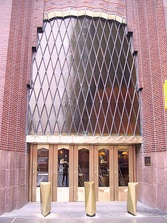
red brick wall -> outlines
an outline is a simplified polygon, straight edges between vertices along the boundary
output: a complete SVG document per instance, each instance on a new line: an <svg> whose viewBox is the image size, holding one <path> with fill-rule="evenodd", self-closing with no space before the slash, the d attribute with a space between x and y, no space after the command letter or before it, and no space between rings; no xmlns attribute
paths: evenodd
<svg viewBox="0 0 167 223"><path fill-rule="evenodd" d="M0 31L1 35L0 40L0 48L1 46L0 54L1 58L0 63L0 85L1 89L0 94L0 155L1 159L0 166L0 179L2 180L0 186L0 196L3 201L0 205L0 213L7 212L20 207L28 202L28 155L26 149L26 124L27 102L27 81L31 78L32 55L33 39L36 39L37 29L40 19L42 24L43 9L40 6L42 1L34 0L8 0L0 1L0 21L1 19Z"/></svg>
<svg viewBox="0 0 167 223"><path fill-rule="evenodd" d="M3 75L5 83L4 87L3 108L2 114L1 137L1 149L7 150L11 150L24 151L25 149L26 114L27 104L27 88L26 84L27 80L27 74L30 69L29 56L31 56L31 35L30 35L32 27L30 22L31 22L32 1L22 1L14 0L12 4L12 8L10 22L7 27L10 28L8 43L8 45L5 50L7 54L6 68L4 71ZM7 26L6 22L2 24L5 28Z"/></svg>
<svg viewBox="0 0 167 223"><path fill-rule="evenodd" d="M44 4L44 0L39 0L41 1L35 0L34 1L34 6L33 21L33 34L32 47L35 48L36 48L37 42L37 31L41 30L43 25L43 20Z"/></svg>
<svg viewBox="0 0 167 223"><path fill-rule="evenodd" d="M12 0L7 2L1 3L0 8L2 12L0 15L2 18L1 33L1 57L4 59L0 61L1 71L0 76L1 80L0 84L1 84L0 118L1 130L1 149L10 150L25 151L26 120L27 104L27 83L29 83L31 78L32 54L32 47L36 47L37 35L37 28L40 27L41 29L43 22L43 1L33 0Z"/></svg>
<svg viewBox="0 0 167 223"><path fill-rule="evenodd" d="M2 123L3 99L4 91L5 76L4 73L5 75L6 64L7 56L8 42L9 38L10 22L10 18L12 6L12 1L8 1L8 7L6 7L5 1L2 5L1 3L0 12L1 22L0 31L1 35L0 42L0 59L1 57L0 64L0 90L1 88L0 95L0 127ZM0 129L0 136L1 134L1 127Z"/></svg>
<svg viewBox="0 0 167 223"><path fill-rule="evenodd" d="M134 46L138 52L137 62L137 66L139 83L139 87L143 87L142 93L140 91L141 103L141 116L143 143L140 150L138 150L137 157L137 179L140 183L139 197L140 201L150 206L166 211L167 207L166 195L167 187L166 162L167 156L166 152L167 148L166 142L167 124L167 111L164 110L163 91L163 84L167 76L166 69L167 71L167 53L166 44L167 40L165 19L166 9L163 4L166 1L160 0L156 1L148 0L147 1L143 0L139 1L135 0L127 0L127 19L128 27L133 33ZM151 157L151 166L145 166L144 160L145 156Z"/></svg>
<svg viewBox="0 0 167 223"><path fill-rule="evenodd" d="M127 0L127 19L128 29L133 32L134 49L138 51L137 63L138 71L139 87L143 87L143 91L140 93L141 99L141 104L142 130L142 134L144 143L143 146L143 152L147 152L166 151L166 141L165 137L166 129L166 113L164 109L163 92L163 83L166 78L166 74L165 69L167 68L166 53L166 44L165 19L164 14L163 1L161 0L155 2L149 1L141 1Z"/></svg>
<svg viewBox="0 0 167 223"><path fill-rule="evenodd" d="M127 16L128 28L134 32L134 36L133 34L135 48L138 52L137 63L138 70L139 86L143 87L143 91L140 93L141 97L142 123L142 134L144 142L143 147L143 151L145 152L166 151L166 138L165 140L166 126L165 128L166 119L164 107L163 94L163 83L166 78L166 71L167 65L166 56L166 40L165 21L163 5L161 0L155 2L151 0L145 1L144 0L140 1L128 0L127 11ZM136 6L131 8L130 5Z"/></svg>

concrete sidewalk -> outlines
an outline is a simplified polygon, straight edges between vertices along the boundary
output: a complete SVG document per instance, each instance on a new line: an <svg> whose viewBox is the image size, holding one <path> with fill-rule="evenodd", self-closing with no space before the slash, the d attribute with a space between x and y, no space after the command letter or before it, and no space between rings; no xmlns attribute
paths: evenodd
<svg viewBox="0 0 167 223"><path fill-rule="evenodd" d="M62 223L110 223L108 222L117 223L167 223L167 212L162 212L156 209L151 208L139 202L137 204L137 214L138 215L134 216L126 212L126 202L119 202L116 201L112 202L96 202L96 217L89 217L85 215L85 206L84 202L52 202L51 212L48 216L44 217L43 216L40 211L40 202L34 202L26 204L24 207L18 210L15 210L9 213L6 213L0 216L0 223L57 223L55 222Z"/></svg>

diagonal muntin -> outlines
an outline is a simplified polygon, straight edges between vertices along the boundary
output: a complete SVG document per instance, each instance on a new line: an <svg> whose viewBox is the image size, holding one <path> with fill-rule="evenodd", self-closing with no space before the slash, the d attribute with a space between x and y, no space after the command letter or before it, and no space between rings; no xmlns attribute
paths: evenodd
<svg viewBox="0 0 167 223"><path fill-rule="evenodd" d="M86 78L81 81L77 76L77 79L76 80L80 82L80 83L82 87L82 84L85 80L86 79L87 84L87 85L90 90L90 85L88 85L88 80L87 76L83 78ZM102 79L104 78L101 78L101 79L103 83L104 88L106 87L107 83L108 82ZM67 88L68 79L65 83L64 77L63 80L65 88ZM100 80L100 79L99 77L97 81L94 77L94 80L97 86L98 84ZM84 73L86 73L88 64L87 62L86 69L84 66ZM84 95L84 93L82 89L81 91L79 91L79 96L80 94ZM62 99L63 98L64 98L65 93L66 95L66 90L64 90L63 95ZM84 96L86 99L86 101L88 97L88 93L87 92L86 96ZM58 87L60 82L60 81L60 77L57 83ZM100 70L101 68L98 63L100 74L102 71ZM108 98L111 99L112 94L110 94ZM100 98L100 96L98 92L97 93L99 100ZM101 108L102 109L102 113L104 114L104 110L105 109ZM85 107L87 114L88 112L87 107ZM82 115L83 114L79 109L80 115ZM104 97L104 93L103 93L101 101ZM103 51L104 56L106 53L106 51ZM45 78L42 80L39 81L42 82L42 84ZM102 133L103 135L104 126L103 124L103 128ZM91 62L89 66L91 66L92 68L92 64ZM47 93L50 94L52 93L48 91ZM111 79L109 76L110 82L111 84ZM78 96L74 90L76 96L74 97ZM96 117L100 116L99 115L98 113ZM79 61L83 63L83 60ZM103 62L104 63L106 63L104 59ZM68 70L70 66L68 64ZM59 100L61 99L59 94ZM118 80L117 78L117 83L119 83ZM97 128L100 129L99 125ZM50 51L51 51L51 49L47 49ZM91 99L92 97L92 92L91 94ZM116 80L116 77L113 78ZM50 82L47 79L48 83ZM105 34L104 37L105 38L106 38ZM115 69L115 73L116 75L116 71ZM116 97L115 95L114 93L114 97ZM92 49L94 50L93 46ZM114 52L115 51L111 52L114 53ZM44 66L46 66L45 63ZM93 65L94 67L95 65L95 64ZM53 78L54 77L50 78L53 79ZM52 81L51 79L50 83ZM93 109L90 110L93 111ZM92 76L91 79L93 78ZM109 106L108 109L109 111ZM97 127L97 122L96 125ZM81 52L83 52L82 50ZM89 55L91 55L90 53ZM117 67L116 69L118 69ZM69 79L69 76L68 77ZM122 84L122 81L121 82ZM114 87L114 84L113 85ZM120 94L121 96L121 93ZM53 109L53 106L52 107ZM82 126L82 123L81 124ZM95 130L96 132L96 129Z"/></svg>

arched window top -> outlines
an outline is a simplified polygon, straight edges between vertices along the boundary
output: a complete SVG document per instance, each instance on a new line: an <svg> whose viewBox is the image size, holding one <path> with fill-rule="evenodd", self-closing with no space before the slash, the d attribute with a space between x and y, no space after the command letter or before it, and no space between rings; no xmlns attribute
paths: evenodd
<svg viewBox="0 0 167 223"><path fill-rule="evenodd" d="M72 17L70 16L79 18L80 17L87 16L93 18L103 18L103 19L116 21L123 24L126 24L126 22L125 18L120 16L115 13L114 14L102 12L103 11L80 10L66 10L62 11L52 10L54 11L46 12L44 14L44 21L51 20L58 18L63 18Z"/></svg>

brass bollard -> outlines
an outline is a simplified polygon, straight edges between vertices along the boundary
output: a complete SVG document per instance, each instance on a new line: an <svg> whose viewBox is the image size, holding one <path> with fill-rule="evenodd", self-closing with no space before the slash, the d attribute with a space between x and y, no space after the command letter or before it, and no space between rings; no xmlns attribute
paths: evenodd
<svg viewBox="0 0 167 223"><path fill-rule="evenodd" d="M41 212L44 217L50 213L51 209L51 182L41 182L40 185L40 200L41 208Z"/></svg>
<svg viewBox="0 0 167 223"><path fill-rule="evenodd" d="M132 182L128 183L128 191L127 206L127 212L133 215L136 215L137 202L138 198L138 189L139 183L137 182Z"/></svg>
<svg viewBox="0 0 167 223"><path fill-rule="evenodd" d="M85 190L85 211L87 216L92 217L96 215L96 204L95 189L95 182L84 182Z"/></svg>

